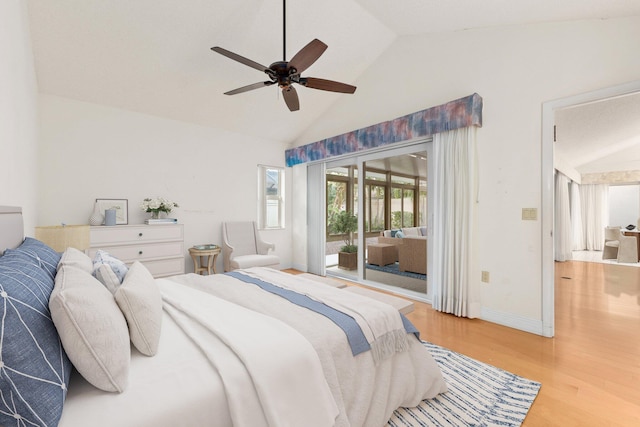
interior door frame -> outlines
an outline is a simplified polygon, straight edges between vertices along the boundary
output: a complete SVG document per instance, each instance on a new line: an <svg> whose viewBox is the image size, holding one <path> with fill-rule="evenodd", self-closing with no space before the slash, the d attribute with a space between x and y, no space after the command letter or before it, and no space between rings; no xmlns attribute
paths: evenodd
<svg viewBox="0 0 640 427"><path fill-rule="evenodd" d="M541 202L542 244L542 335L546 337L553 337L555 332L555 319L554 312L555 296L554 240L553 236L555 218L554 209L554 136L555 116L556 110L578 105L630 94L640 92L640 80L546 102L542 104L542 198Z"/></svg>

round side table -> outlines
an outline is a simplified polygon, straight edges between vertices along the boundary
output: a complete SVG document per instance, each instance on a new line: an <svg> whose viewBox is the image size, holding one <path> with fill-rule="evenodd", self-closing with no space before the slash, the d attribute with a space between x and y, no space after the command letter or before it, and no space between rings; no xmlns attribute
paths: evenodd
<svg viewBox="0 0 640 427"><path fill-rule="evenodd" d="M221 248L217 247L210 249L200 249L193 247L189 248L189 252L194 264L194 272L197 274L203 274L206 272L208 275L216 273L215 262L218 256L221 252Z"/></svg>

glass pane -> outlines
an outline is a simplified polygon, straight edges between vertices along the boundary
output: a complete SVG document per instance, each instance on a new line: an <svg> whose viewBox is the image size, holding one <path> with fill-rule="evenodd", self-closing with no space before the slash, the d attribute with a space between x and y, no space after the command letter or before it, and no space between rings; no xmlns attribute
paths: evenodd
<svg viewBox="0 0 640 427"><path fill-rule="evenodd" d="M370 223L371 213L370 204L366 202L369 199L370 185L365 185L365 200L364 207L365 211L364 226L364 231L366 232L370 231Z"/></svg>
<svg viewBox="0 0 640 427"><path fill-rule="evenodd" d="M352 210L352 211L357 217L358 213L358 171L355 167L353 173L354 180L353 185L353 203L351 204Z"/></svg>
<svg viewBox="0 0 640 427"><path fill-rule="evenodd" d="M398 188L391 188L391 229L398 229L402 227L402 190Z"/></svg>
<svg viewBox="0 0 640 427"><path fill-rule="evenodd" d="M379 181L384 182L386 181L386 174L369 171L367 169L366 174L366 179Z"/></svg>
<svg viewBox="0 0 640 427"><path fill-rule="evenodd" d="M331 235L333 217L338 213L347 209L347 182L333 181L327 180L327 232Z"/></svg>
<svg viewBox="0 0 640 427"><path fill-rule="evenodd" d="M415 178L404 177L395 175L392 175L391 178L392 183L395 184L415 185Z"/></svg>
<svg viewBox="0 0 640 427"><path fill-rule="evenodd" d="M368 205L370 205L370 223L368 231L380 231L384 230L385 220L385 207L384 203L385 195L385 187L375 185L371 185L370 198Z"/></svg>
<svg viewBox="0 0 640 427"><path fill-rule="evenodd" d="M259 165L258 186L260 192L258 200L259 201L258 210L258 227L262 229L269 228L284 228L285 215L284 214L284 188L285 184L284 179L284 168Z"/></svg>
<svg viewBox="0 0 640 427"><path fill-rule="evenodd" d="M348 176L348 168L346 167L334 167L336 168L328 169L326 172L327 176L333 175L340 176Z"/></svg>
<svg viewBox="0 0 640 427"><path fill-rule="evenodd" d="M403 227L414 227L414 190L405 189L403 192L403 212L402 221Z"/></svg>
<svg viewBox="0 0 640 427"><path fill-rule="evenodd" d="M353 195L354 199L353 206L352 212L353 210L354 215L358 216L358 184L356 183L354 183L354 190Z"/></svg>
<svg viewBox="0 0 640 427"><path fill-rule="evenodd" d="M280 227L279 216L280 218L279 212L280 204L279 200L275 199L269 199L266 203L266 227L270 228L275 227Z"/></svg>
<svg viewBox="0 0 640 427"><path fill-rule="evenodd" d="M427 184L425 180L420 180L419 185L420 192L419 207L419 224L417 225L426 226L427 224Z"/></svg>
<svg viewBox="0 0 640 427"><path fill-rule="evenodd" d="M279 194L279 189L280 185L279 180L279 169L266 169L265 190L265 195L270 196L275 196Z"/></svg>

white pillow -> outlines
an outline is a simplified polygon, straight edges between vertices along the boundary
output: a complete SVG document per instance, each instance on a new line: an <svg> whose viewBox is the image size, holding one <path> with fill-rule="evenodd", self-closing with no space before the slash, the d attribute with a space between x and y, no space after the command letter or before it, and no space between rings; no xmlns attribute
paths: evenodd
<svg viewBox="0 0 640 427"><path fill-rule="evenodd" d="M119 282L122 283L127 272L128 268L124 262L118 259L107 252L102 250L98 250L94 258L93 263L94 277L96 272L100 265L105 264L109 265L115 274L118 278Z"/></svg>
<svg viewBox="0 0 640 427"><path fill-rule="evenodd" d="M122 284L115 293L115 299L128 323L129 333L133 345L142 353L150 357L157 353L161 330L162 312L162 298L154 278L144 265L136 261L130 268Z"/></svg>
<svg viewBox="0 0 640 427"><path fill-rule="evenodd" d="M419 236L420 234L419 229L416 227L410 227L406 228L402 228L402 230L405 236Z"/></svg>
<svg viewBox="0 0 640 427"><path fill-rule="evenodd" d="M90 257L83 252L77 249L70 247L68 247L64 252L58 264L58 268L63 265L67 265L76 267L86 272L91 273L93 269L93 263Z"/></svg>
<svg viewBox="0 0 640 427"><path fill-rule="evenodd" d="M111 268L108 264L100 264L94 272L95 277L110 291L113 296L116 292L121 283L120 281Z"/></svg>
<svg viewBox="0 0 640 427"><path fill-rule="evenodd" d="M110 292L89 273L70 266L62 266L56 275L54 288L49 303L52 319L57 330L66 353L78 372L90 383L102 390L112 392L122 392L127 388L131 351L126 321Z"/></svg>

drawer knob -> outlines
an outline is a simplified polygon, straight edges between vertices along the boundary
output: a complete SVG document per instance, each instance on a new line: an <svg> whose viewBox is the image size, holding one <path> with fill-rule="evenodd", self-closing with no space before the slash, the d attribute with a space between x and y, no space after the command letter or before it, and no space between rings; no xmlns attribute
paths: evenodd
<svg viewBox="0 0 640 427"><path fill-rule="evenodd" d="M143 235L143 234L141 231L139 234L139 237L142 237Z"/></svg>
<svg viewBox="0 0 640 427"><path fill-rule="evenodd" d="M143 251L139 251L139 253L137 254L142 255L143 253Z"/></svg>

